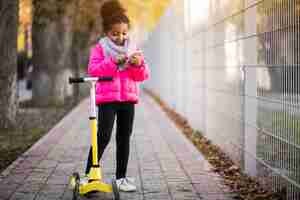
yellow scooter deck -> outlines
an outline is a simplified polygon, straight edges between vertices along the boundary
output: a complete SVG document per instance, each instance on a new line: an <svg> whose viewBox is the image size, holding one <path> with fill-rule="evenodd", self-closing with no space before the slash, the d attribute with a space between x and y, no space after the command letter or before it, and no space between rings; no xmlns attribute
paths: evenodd
<svg viewBox="0 0 300 200"><path fill-rule="evenodd" d="M90 169L89 178L89 182L85 184L80 185L79 188L79 193L82 195L86 194L92 191L107 192L112 192L112 186L101 181L102 179L101 170L100 166L98 167L93 167Z"/></svg>
<svg viewBox="0 0 300 200"><path fill-rule="evenodd" d="M109 193L112 192L112 186L109 184L104 183L98 180L95 180L83 185L80 185L79 190L80 195L83 195L93 191L94 193L94 191L101 192L105 192Z"/></svg>

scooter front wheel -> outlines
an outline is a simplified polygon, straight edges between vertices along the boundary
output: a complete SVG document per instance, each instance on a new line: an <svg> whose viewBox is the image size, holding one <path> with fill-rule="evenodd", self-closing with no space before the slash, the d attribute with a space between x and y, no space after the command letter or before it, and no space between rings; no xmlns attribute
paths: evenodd
<svg viewBox="0 0 300 200"><path fill-rule="evenodd" d="M73 196L72 200L79 200L80 198L79 190L80 182L80 178L79 173L75 172L75 174L74 172L72 176L75 180L75 186L73 190Z"/></svg>
<svg viewBox="0 0 300 200"><path fill-rule="evenodd" d="M116 181L114 178L112 181L112 187L114 198L114 200L120 200L120 196L118 187L116 183Z"/></svg>

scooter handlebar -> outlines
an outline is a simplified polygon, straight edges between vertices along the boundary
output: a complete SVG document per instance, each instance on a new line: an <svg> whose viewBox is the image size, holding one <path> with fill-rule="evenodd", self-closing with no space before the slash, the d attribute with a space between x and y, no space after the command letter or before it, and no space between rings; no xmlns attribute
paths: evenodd
<svg viewBox="0 0 300 200"><path fill-rule="evenodd" d="M84 78L77 78L71 77L70 76L69 81L70 84L75 83L79 83L84 82Z"/></svg>
<svg viewBox="0 0 300 200"><path fill-rule="evenodd" d="M98 77L98 81L112 81L113 79L113 77Z"/></svg>
<svg viewBox="0 0 300 200"><path fill-rule="evenodd" d="M69 81L70 84L75 83L79 83L93 81L112 81L113 79L113 77L79 77L77 78L71 77L70 76Z"/></svg>

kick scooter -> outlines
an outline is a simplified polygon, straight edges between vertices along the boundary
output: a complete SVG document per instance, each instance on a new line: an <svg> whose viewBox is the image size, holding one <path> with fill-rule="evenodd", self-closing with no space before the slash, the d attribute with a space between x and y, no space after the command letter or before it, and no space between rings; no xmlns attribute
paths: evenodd
<svg viewBox="0 0 300 200"><path fill-rule="evenodd" d="M101 168L98 161L97 148L97 125L96 108L96 104L95 91L97 82L106 81L113 81L112 77L82 77L78 78L69 78L69 84L76 83L81 83L86 82L90 83L90 119L91 130L92 158L92 166L89 172L88 177L88 183L80 184L80 177L78 172L74 172L70 178L69 183L70 187L73 188L73 200L79 200L80 196L82 196L92 192L113 192L115 200L120 200L118 188L114 179L112 180L112 184L107 184L102 181L102 177Z"/></svg>

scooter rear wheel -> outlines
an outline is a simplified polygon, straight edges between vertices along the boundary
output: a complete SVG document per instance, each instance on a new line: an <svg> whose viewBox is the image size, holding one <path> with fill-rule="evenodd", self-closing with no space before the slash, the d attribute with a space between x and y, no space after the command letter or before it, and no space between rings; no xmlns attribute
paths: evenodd
<svg viewBox="0 0 300 200"><path fill-rule="evenodd" d="M114 200L120 200L120 196L118 187L116 183L116 181L114 178L112 181L112 187L114 198Z"/></svg>
<svg viewBox="0 0 300 200"><path fill-rule="evenodd" d="M80 178L79 173L76 172L72 175L75 179L75 186L73 190L73 196L72 200L79 200L80 198L79 190L80 182Z"/></svg>

